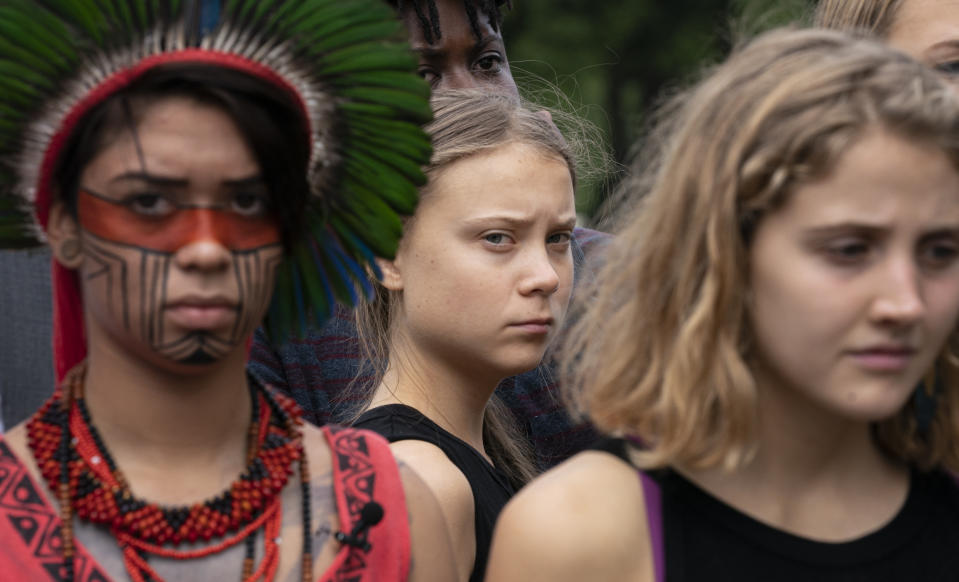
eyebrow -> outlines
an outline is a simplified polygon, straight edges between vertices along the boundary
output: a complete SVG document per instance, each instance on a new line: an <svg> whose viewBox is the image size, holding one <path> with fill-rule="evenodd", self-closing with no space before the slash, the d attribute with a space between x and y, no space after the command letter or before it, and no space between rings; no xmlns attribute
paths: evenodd
<svg viewBox="0 0 959 582"><path fill-rule="evenodd" d="M189 180L185 178L178 178L153 174L137 171L135 172L126 172L115 177L111 181L111 183L122 181L141 181L153 185L174 188L186 188L189 184ZM257 174L248 177L223 181L224 185L235 188L264 185L265 181L262 175Z"/></svg>
<svg viewBox="0 0 959 582"><path fill-rule="evenodd" d="M183 178L176 178L165 176L161 176L138 171L139 172L126 172L118 175L111 179L111 183L123 181L143 181L155 185L173 187L186 187L189 183L187 179Z"/></svg>
<svg viewBox="0 0 959 582"><path fill-rule="evenodd" d="M924 52L927 54L934 51L938 49L949 48L956 49L954 48L959 48L959 39L953 38L940 41L935 43L929 46Z"/></svg>
<svg viewBox="0 0 959 582"><path fill-rule="evenodd" d="M888 228L882 225L868 224L852 222L842 222L842 223L827 225L805 229L804 234L809 237L823 237L851 233L872 236L876 236L888 230ZM943 236L950 236L959 237L959 224L952 226L936 226L927 230L922 234L923 238Z"/></svg>
<svg viewBox="0 0 959 582"><path fill-rule="evenodd" d="M502 37L495 35L484 35L480 40L474 47L474 50L478 51L487 48L491 44L498 42L502 43Z"/></svg>
<svg viewBox="0 0 959 582"><path fill-rule="evenodd" d="M421 45L412 45L412 51L420 56L431 59L445 56L450 51L435 48L430 45L423 44ZM502 44L502 37L494 34L486 34L469 50L474 53L484 50L490 45L498 42Z"/></svg>
<svg viewBox="0 0 959 582"><path fill-rule="evenodd" d="M412 47L413 52L417 54L426 58L435 58L443 56L447 53L445 51L433 48L428 46L418 47Z"/></svg>
<svg viewBox="0 0 959 582"><path fill-rule="evenodd" d="M482 226L491 223L505 223L514 228L526 226L533 222L533 219L527 218L503 215L489 215L463 220L464 224L468 226ZM574 215L567 218L561 218L560 226L571 229L575 228L578 218Z"/></svg>

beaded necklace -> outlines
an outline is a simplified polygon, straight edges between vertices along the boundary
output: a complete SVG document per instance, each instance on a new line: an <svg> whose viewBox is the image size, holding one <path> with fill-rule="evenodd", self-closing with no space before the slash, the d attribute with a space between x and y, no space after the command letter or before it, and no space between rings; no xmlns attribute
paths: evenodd
<svg viewBox="0 0 959 582"><path fill-rule="evenodd" d="M63 384L27 423L28 442L45 480L58 497L61 515L65 580L73 582L75 549L72 522L73 516L107 527L119 544L127 571L134 582L163 582L147 561L148 554L180 560L195 559L215 554L241 542L246 542L241 581L272 580L279 564L278 538L281 525L281 493L293 471L293 463L299 461L303 506L302 581L309 582L312 576L309 471L298 427L301 422L297 406L292 401L274 395L250 378L252 418L248 435L246 470L224 492L210 499L188 506L168 507L136 499L92 422L83 397L84 362L69 372ZM259 566L254 570L255 532L264 529L265 551ZM176 546L185 542L208 541L223 537L218 543L195 550L177 550Z"/></svg>

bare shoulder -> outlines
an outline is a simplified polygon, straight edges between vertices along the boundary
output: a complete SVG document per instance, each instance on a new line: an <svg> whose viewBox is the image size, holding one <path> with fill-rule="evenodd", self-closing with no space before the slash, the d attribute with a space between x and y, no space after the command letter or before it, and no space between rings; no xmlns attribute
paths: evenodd
<svg viewBox="0 0 959 582"><path fill-rule="evenodd" d="M457 568L457 560L453 550L441 508L429 487L409 466L401 462L399 468L409 515L411 543L411 561L410 582L447 582L461 578L462 574Z"/></svg>
<svg viewBox="0 0 959 582"><path fill-rule="evenodd" d="M652 580L651 554L642 487L636 471L612 455L597 450L579 454L533 481L508 504L501 515L496 527L487 579L491 581L536 580Z"/></svg>
<svg viewBox="0 0 959 582"><path fill-rule="evenodd" d="M631 518L639 513L640 518L645 515L642 491L637 473L634 469L610 454L597 451L588 451L579 454L539 477L522 490L510 503L504 512L504 517L519 518L519 522L551 524L558 526L576 526L574 530L563 527L547 527L547 535L556 536L556 542L564 542L563 536L569 537L570 542L582 543L584 534L628 534L639 521Z"/></svg>
<svg viewBox="0 0 959 582"><path fill-rule="evenodd" d="M437 446L426 442L414 440L402 440L390 445L395 457L413 469L434 494L446 514L467 511L472 521L473 497L469 482L463 474Z"/></svg>
<svg viewBox="0 0 959 582"><path fill-rule="evenodd" d="M422 481L438 504L441 515L446 524L446 528L459 574L458 579L465 580L472 569L475 559L475 528L474 501L471 487L465 476L437 446L423 441L411 440L404 440L390 444L396 458L415 473L415 481Z"/></svg>

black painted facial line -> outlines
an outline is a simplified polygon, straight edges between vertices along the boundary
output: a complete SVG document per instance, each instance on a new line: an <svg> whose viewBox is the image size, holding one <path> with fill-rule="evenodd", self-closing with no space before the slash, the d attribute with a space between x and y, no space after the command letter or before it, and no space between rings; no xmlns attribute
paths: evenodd
<svg viewBox="0 0 959 582"><path fill-rule="evenodd" d="M238 309L240 316L235 323L231 337L237 342L242 340L242 330L250 329L261 322L253 321L254 315L253 310L245 307L263 304L264 309L269 302L272 292L275 272L284 258L280 255L275 255L265 259L261 253L247 255L235 254L233 258L235 275L237 280L237 287L239 292Z"/></svg>
<svg viewBox="0 0 959 582"><path fill-rule="evenodd" d="M205 331L194 331L188 333L181 338L166 345L157 346L157 352L174 361L182 363L200 363L196 356L196 352L203 352L215 361L220 359L237 347L236 343L225 340Z"/></svg>
<svg viewBox="0 0 959 582"><path fill-rule="evenodd" d="M234 275L236 279L238 292L238 303L242 305L247 301L247 281L249 281L249 267L250 257L244 257L242 261L241 257L232 256L233 263ZM238 311L239 316L235 319L233 328L230 334L231 339L235 341L240 331L246 323L248 314L242 310ZM253 255L252 259L257 261L258 255Z"/></svg>
<svg viewBox="0 0 959 582"><path fill-rule="evenodd" d="M206 365L211 364L217 361L217 358L206 352L203 348L199 348L186 358L177 360L179 363L189 365Z"/></svg>
<svg viewBox="0 0 959 582"><path fill-rule="evenodd" d="M162 307L165 303L171 262L171 257L160 255L150 256L151 278L147 287L150 291L150 300L142 304L145 311L144 316L150 318L153 334L147 339L150 344L156 346L162 344L163 336Z"/></svg>
<svg viewBox="0 0 959 582"><path fill-rule="evenodd" d="M119 298L124 329L130 331L130 304L128 294L127 278L129 271L129 266L124 258L112 252L95 237L84 244L84 251L87 257L103 267L100 269L87 275L86 280L93 280L106 276L106 294L108 304L115 305L113 293L117 282L119 282ZM118 269L119 273L114 272Z"/></svg>

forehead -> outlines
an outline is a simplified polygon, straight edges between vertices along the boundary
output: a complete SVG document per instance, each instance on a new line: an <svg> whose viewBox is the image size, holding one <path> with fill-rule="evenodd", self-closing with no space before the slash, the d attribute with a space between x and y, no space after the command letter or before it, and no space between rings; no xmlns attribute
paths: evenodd
<svg viewBox="0 0 959 582"><path fill-rule="evenodd" d="M467 14L465 3L472 0L434 0L441 34L439 39L434 39L435 43L429 43L423 29L423 23L418 16L413 4L417 2L423 15L430 21L430 11L426 0L412 0L403 3L401 17L408 31L411 43L414 48L430 47L437 48L478 44L479 40L474 33ZM477 24L482 38L500 36L490 24L490 15L486 14L476 3L471 3L477 13Z"/></svg>
<svg viewBox="0 0 959 582"><path fill-rule="evenodd" d="M567 163L557 156L550 155L533 146L522 143L510 143L485 152L478 153L458 160L430 178L430 188L417 211L417 220L428 214L442 220L450 220L477 215L503 213L517 217L558 216L562 219L575 218L575 204L571 176Z"/></svg>
<svg viewBox="0 0 959 582"><path fill-rule="evenodd" d="M959 0L903 0L897 10L888 37L890 44L918 58L935 58L929 51L934 51L942 44L959 43Z"/></svg>
<svg viewBox="0 0 959 582"><path fill-rule="evenodd" d="M109 138L106 144L83 170L81 181L89 187L101 187L119 174L130 172L144 172L182 180L203 182L237 180L248 178L259 171L258 163L240 130L228 114L218 107L187 97L164 97L143 104L134 118L122 123Z"/></svg>
<svg viewBox="0 0 959 582"><path fill-rule="evenodd" d="M858 139L838 160L827 176L795 188L780 211L772 213L771 217L787 218L796 226L848 222L886 224L909 224L923 227L945 221L959 221L959 172L946 154L932 144L907 139L878 130L871 130Z"/></svg>

